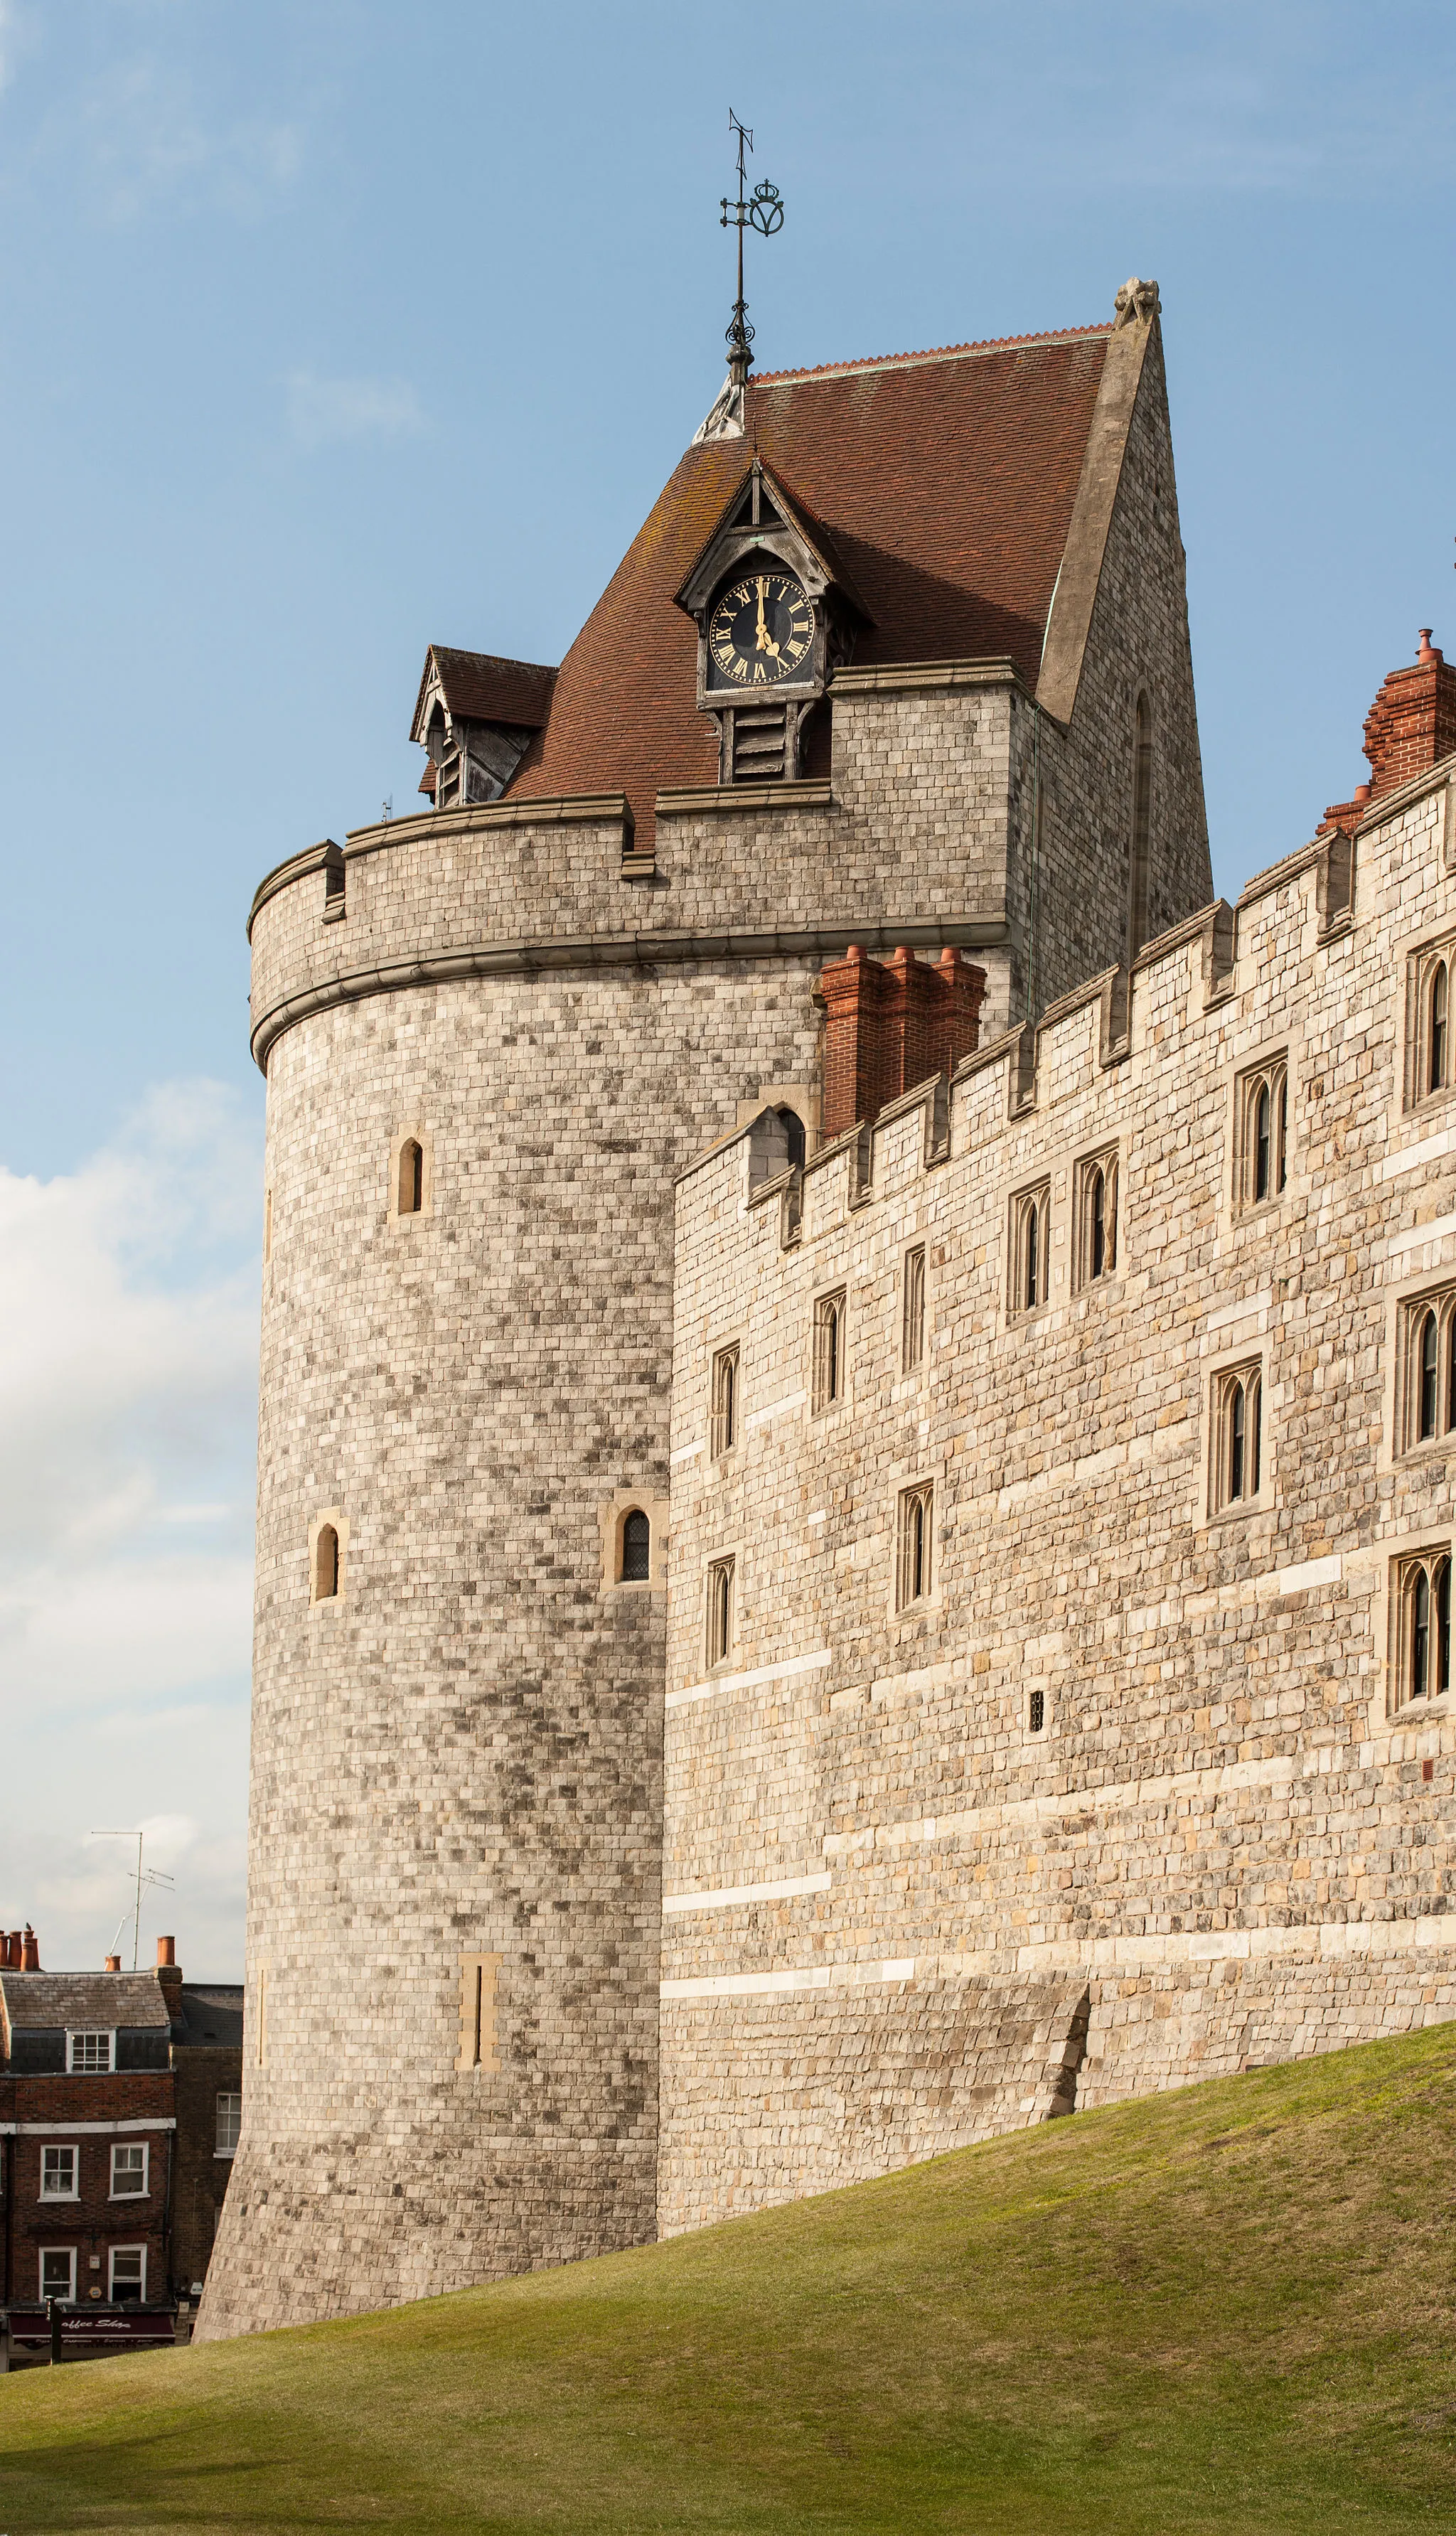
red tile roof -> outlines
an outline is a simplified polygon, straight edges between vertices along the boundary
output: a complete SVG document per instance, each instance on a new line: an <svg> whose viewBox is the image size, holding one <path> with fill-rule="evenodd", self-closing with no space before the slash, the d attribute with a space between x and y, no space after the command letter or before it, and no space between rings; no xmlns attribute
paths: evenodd
<svg viewBox="0 0 1456 2536"><path fill-rule="evenodd" d="M873 620L855 647L855 666L1009 656L1034 685L1110 329L1107 327L749 380L745 438L690 447L559 669L549 715L507 789L512 798L624 791L634 809L640 846L651 840L656 791L717 782L717 725L696 707L696 629L672 599L757 450L792 501L825 529Z"/></svg>
<svg viewBox="0 0 1456 2536"><path fill-rule="evenodd" d="M499 723L518 728L538 729L547 721L556 671L554 667L433 645L426 660L415 716L428 686L432 663L436 666L451 717Z"/></svg>

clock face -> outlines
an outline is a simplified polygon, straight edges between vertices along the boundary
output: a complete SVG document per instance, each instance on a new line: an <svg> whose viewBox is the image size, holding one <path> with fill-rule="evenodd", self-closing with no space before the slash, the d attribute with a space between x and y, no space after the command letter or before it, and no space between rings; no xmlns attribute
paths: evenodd
<svg viewBox="0 0 1456 2536"><path fill-rule="evenodd" d="M716 601L709 622L708 645L712 684L762 688L804 674L814 636L814 611L799 582L779 568L755 570L727 588Z"/></svg>

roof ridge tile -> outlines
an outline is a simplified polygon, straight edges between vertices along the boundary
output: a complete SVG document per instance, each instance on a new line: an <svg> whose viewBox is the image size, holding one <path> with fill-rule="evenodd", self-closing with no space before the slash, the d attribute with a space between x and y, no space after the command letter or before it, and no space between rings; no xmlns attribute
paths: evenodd
<svg viewBox="0 0 1456 2536"><path fill-rule="evenodd" d="M1111 321L1099 321L1091 324L993 339L986 339L879 355L871 355L750 376L748 385L757 387L853 374L859 371L933 361L1011 349L1021 349L1075 340L1095 340L1108 337L1112 331Z"/></svg>

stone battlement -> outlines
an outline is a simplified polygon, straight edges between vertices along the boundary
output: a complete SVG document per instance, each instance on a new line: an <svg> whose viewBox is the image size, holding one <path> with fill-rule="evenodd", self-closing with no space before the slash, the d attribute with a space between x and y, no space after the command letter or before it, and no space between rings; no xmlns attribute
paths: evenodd
<svg viewBox="0 0 1456 2536"><path fill-rule="evenodd" d="M665 1858L664 2225L824 2187L1045 2113L1047 2088L1080 2105L1456 2013L1456 1718L1449 1681L1450 1456L1456 1452L1456 1375L1446 1355L1423 1391L1422 1332L1449 1330L1456 1297L1456 1118L1447 1058L1423 1020L1441 946L1456 934L1451 759L1386 797L1348 842L1324 839L1147 949L1120 1011L1114 975L918 1089L792 1173L756 1178L751 1126L678 1179ZM1054 2073L1031 2083L1020 2043L987 2094L975 2044L998 2002ZM736 1426L714 1424L715 1366L732 1357ZM730 1645L717 1652L726 1573Z"/></svg>

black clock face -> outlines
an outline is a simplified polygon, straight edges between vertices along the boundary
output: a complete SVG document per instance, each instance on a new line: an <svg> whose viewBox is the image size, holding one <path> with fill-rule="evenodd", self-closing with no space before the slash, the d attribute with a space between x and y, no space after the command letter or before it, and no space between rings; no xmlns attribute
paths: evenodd
<svg viewBox="0 0 1456 2536"><path fill-rule="evenodd" d="M777 568L753 571L725 590L716 602L709 621L708 644L713 683L744 687L763 687L804 674L814 636L813 609L800 584L791 575Z"/></svg>

